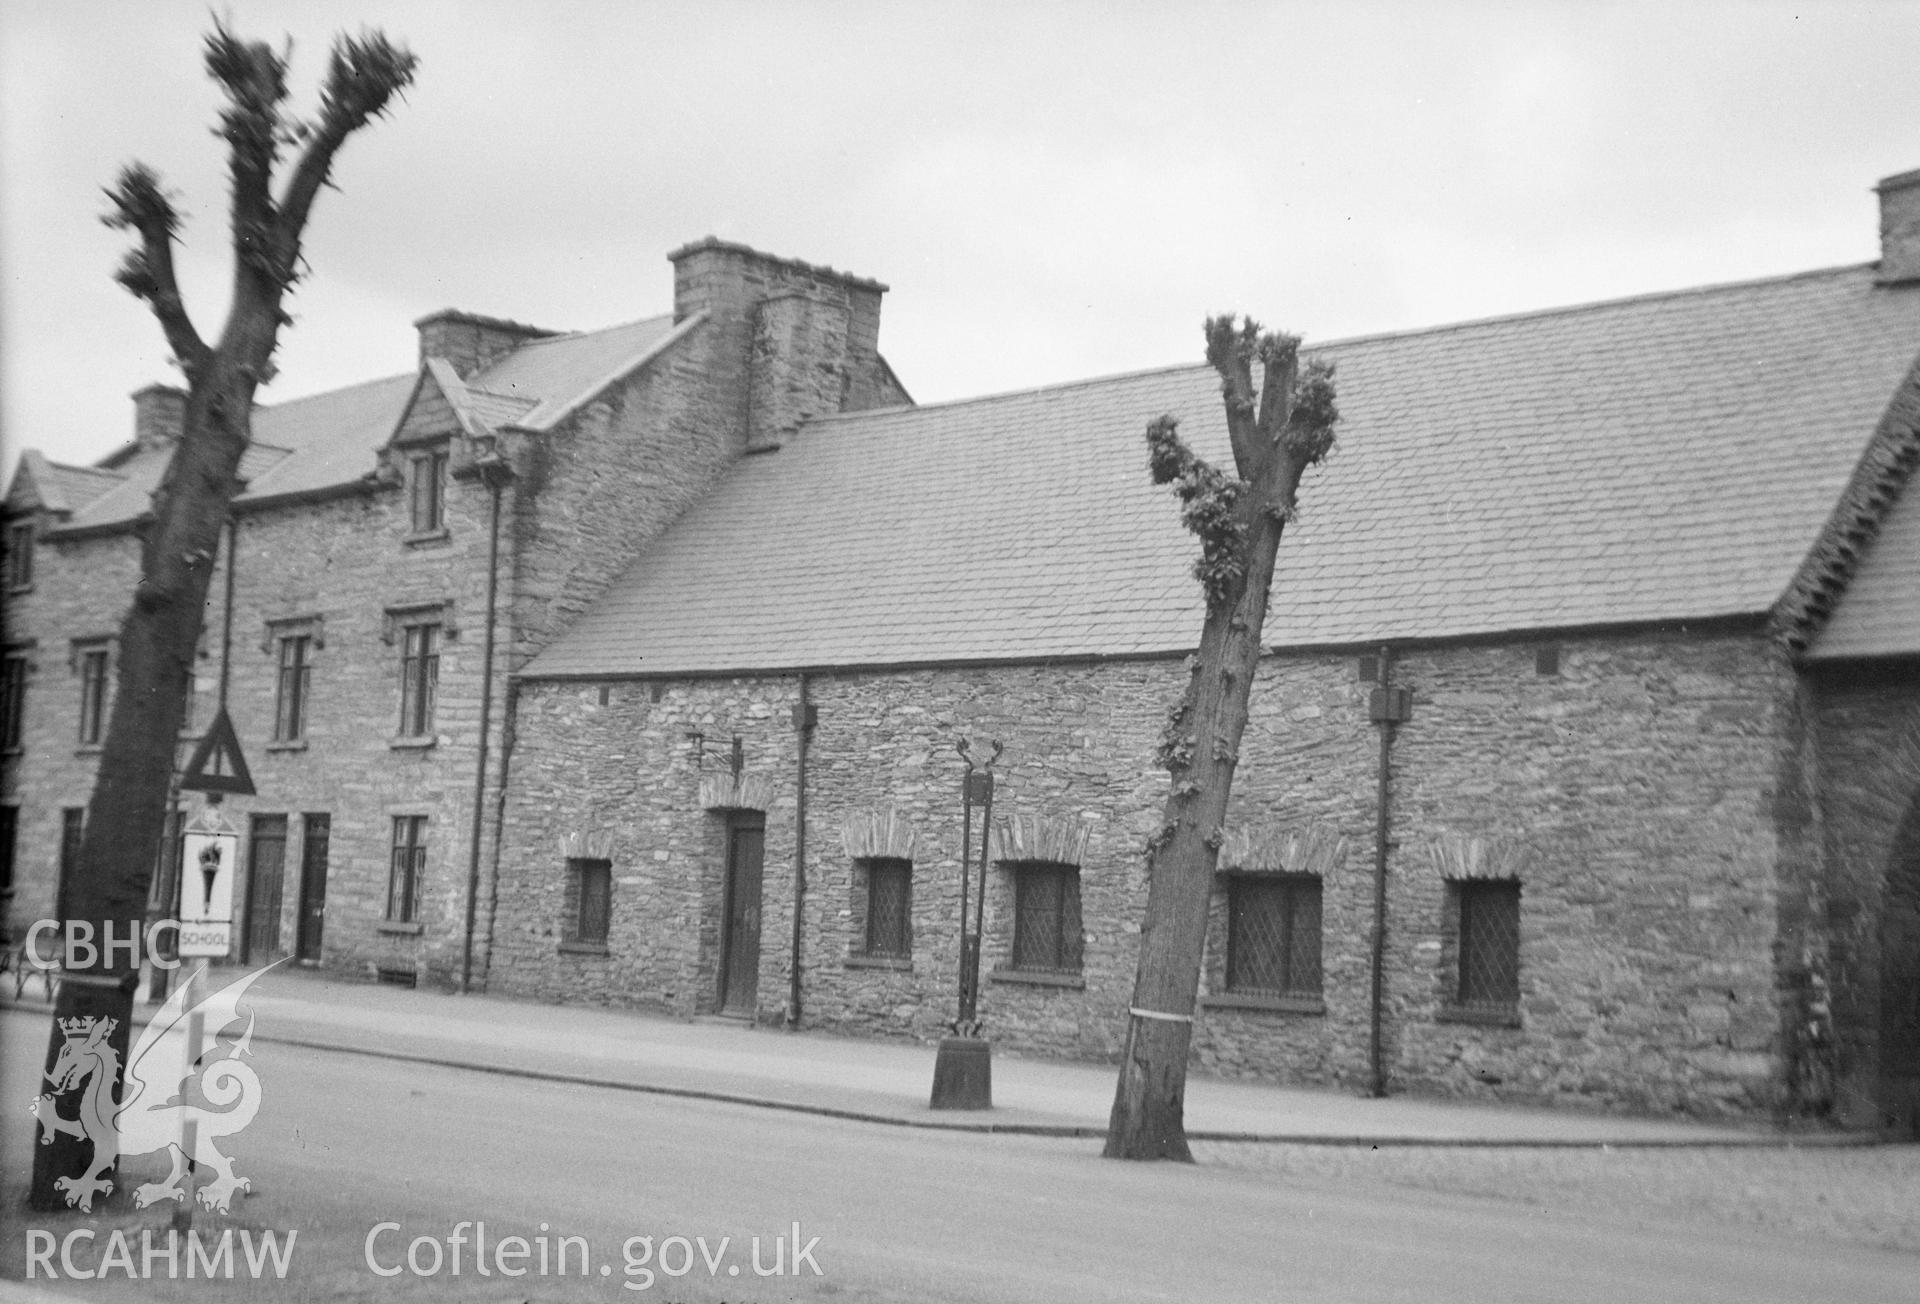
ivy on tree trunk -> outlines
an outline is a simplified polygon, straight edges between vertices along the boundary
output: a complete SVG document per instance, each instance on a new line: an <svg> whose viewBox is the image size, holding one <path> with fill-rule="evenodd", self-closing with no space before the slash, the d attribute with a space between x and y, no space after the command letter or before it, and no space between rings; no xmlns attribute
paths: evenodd
<svg viewBox="0 0 1920 1304"><path fill-rule="evenodd" d="M1258 658L1279 542L1294 509L1301 475L1330 451L1337 414L1331 363L1301 362L1297 337L1263 333L1255 322L1216 316L1205 323L1207 359L1220 376L1236 475L1208 464L1183 442L1173 416L1160 416L1146 430L1153 481L1172 485L1183 504L1183 523L1201 539L1202 554L1193 571L1207 597L1204 624L1184 695L1169 716L1158 759L1172 778L1161 827L1147 845L1149 892L1125 1045L1104 1152L1110 1158L1191 1160L1184 1128L1184 1091L1210 894ZM1257 390L1252 376L1256 362L1262 371Z"/></svg>
<svg viewBox="0 0 1920 1304"><path fill-rule="evenodd" d="M335 38L316 116L303 120L286 115L288 53L238 37L219 21L205 40L205 67L226 98L216 134L227 142L234 280L230 310L219 339L209 344L194 327L175 275L173 250L181 215L156 173L141 163L128 166L107 193L106 223L135 237L115 279L152 309L188 385L182 432L147 513L139 523L141 574L119 632L114 700L76 864L62 894L65 922L90 924L95 941L138 935L144 919L208 589L249 429L255 390L271 380L279 329L289 321L282 302L301 275L301 242L310 212L344 141L386 110L413 78L416 57L378 32ZM67 971L60 985L46 1063L50 1070L64 1042L61 1021L89 1017L114 1020L112 1038L123 1078L139 964L137 948L100 949L93 962ZM37 1210L65 1204L55 1180L85 1171L87 1142L67 1134L43 1134L36 1151L29 1203ZM274 175L284 147L297 150L277 195Z"/></svg>

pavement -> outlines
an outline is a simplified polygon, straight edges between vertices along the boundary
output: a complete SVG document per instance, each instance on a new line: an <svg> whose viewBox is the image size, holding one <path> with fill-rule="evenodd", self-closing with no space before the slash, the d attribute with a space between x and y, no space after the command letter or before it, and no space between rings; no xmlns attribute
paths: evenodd
<svg viewBox="0 0 1920 1304"><path fill-rule="evenodd" d="M544 1080L814 1114L888 1126L1075 1137L1104 1137L1115 1084L1114 1066L992 1053L992 1109L959 1112L928 1108L936 1049L931 1045L869 1040L714 1019L684 1020L653 1014L378 985L285 964L260 977L243 1001L259 1041ZM1378 1099L1337 1091L1189 1075L1185 1118L1189 1139L1364 1146L1590 1147L1713 1147L1846 1142L1855 1138L1777 1132L1771 1129L1399 1095ZM21 996L0 993L15 1038L26 1014L50 1010L37 980ZM209 971L217 987L245 976L237 967ZM159 1008L141 1000L135 1018L144 1022Z"/></svg>

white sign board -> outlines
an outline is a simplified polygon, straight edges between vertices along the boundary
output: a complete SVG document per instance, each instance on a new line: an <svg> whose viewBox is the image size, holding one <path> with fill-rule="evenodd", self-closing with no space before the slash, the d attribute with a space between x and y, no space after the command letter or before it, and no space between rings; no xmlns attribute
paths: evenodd
<svg viewBox="0 0 1920 1304"><path fill-rule="evenodd" d="M188 832L184 835L181 869L181 923L177 953L183 958L227 956L231 948L233 886L238 856L239 838L233 833Z"/></svg>

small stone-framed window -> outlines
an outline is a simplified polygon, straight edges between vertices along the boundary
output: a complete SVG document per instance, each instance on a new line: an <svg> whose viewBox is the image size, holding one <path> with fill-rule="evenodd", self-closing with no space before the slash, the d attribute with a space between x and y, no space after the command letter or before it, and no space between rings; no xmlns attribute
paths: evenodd
<svg viewBox="0 0 1920 1304"><path fill-rule="evenodd" d="M24 652L7 652L0 659L0 750L17 751L23 747L27 686L31 661Z"/></svg>
<svg viewBox="0 0 1920 1304"><path fill-rule="evenodd" d="M1230 995L1317 998L1322 995L1322 882L1315 875L1231 874L1226 876L1227 920L1225 987Z"/></svg>
<svg viewBox="0 0 1920 1304"><path fill-rule="evenodd" d="M393 816L389 880L385 918L388 923L409 924L417 922L420 893L426 863L428 818L424 815Z"/></svg>
<svg viewBox="0 0 1920 1304"><path fill-rule="evenodd" d="M401 698L399 736L408 739L424 738L433 734L439 674L441 627L436 621L406 624L401 632Z"/></svg>
<svg viewBox="0 0 1920 1304"><path fill-rule="evenodd" d="M902 857L861 857L854 861L853 904L854 929L853 954L864 958L903 961L912 958L911 916L912 862Z"/></svg>
<svg viewBox="0 0 1920 1304"><path fill-rule="evenodd" d="M601 858L574 857L567 860L567 879L562 936L562 948L604 953L608 941L611 911L611 861Z"/></svg>
<svg viewBox="0 0 1920 1304"><path fill-rule="evenodd" d="M102 744L108 716L111 664L111 645L107 639L76 641L73 647L73 665L80 682L80 695L77 740L81 747L96 747Z"/></svg>
<svg viewBox="0 0 1920 1304"><path fill-rule="evenodd" d="M416 449L408 455L408 471L411 538L440 536L446 529L445 505L449 453L445 444Z"/></svg>
<svg viewBox="0 0 1920 1304"><path fill-rule="evenodd" d="M278 662L276 678L276 703L273 742L297 742L305 739L311 676L311 658L314 641L310 632L286 633L278 639Z"/></svg>
<svg viewBox="0 0 1920 1304"><path fill-rule="evenodd" d="M1450 880L1446 885L1446 914L1443 931L1443 960L1447 989L1443 1016L1471 1021L1517 1025L1520 1017L1520 947L1521 883L1513 879Z"/></svg>
<svg viewBox="0 0 1920 1304"><path fill-rule="evenodd" d="M9 523L5 535L5 566L6 586L10 591L19 592L31 589L34 581L34 550L36 539L36 524L30 519Z"/></svg>
<svg viewBox="0 0 1920 1304"><path fill-rule="evenodd" d="M1083 936L1078 865L1046 861L1007 861L1013 888L1013 934L1009 968L1016 972L1078 974L1082 969Z"/></svg>

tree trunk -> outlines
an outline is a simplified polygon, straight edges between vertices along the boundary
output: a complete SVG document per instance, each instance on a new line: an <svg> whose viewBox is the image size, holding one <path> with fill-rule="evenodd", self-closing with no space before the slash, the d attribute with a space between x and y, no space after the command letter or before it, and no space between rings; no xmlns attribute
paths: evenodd
<svg viewBox="0 0 1920 1304"><path fill-rule="evenodd" d="M315 120L295 123L285 117L287 58L264 43L241 41L217 18L205 46L206 70L226 93L217 134L227 143L234 281L231 305L219 345L209 348L193 325L174 274L173 245L182 218L157 174L142 164L130 164L107 193L111 206L103 221L138 237L115 277L129 292L148 303L189 383L183 427L141 535L142 574L120 633L115 697L72 883L62 884L61 913L91 925L95 940L138 938L165 819L188 681L197 651L210 580L249 431L254 392L271 375L284 295L300 275L302 238L314 199L327 182L337 150L411 82L416 60L378 32L336 37ZM47 1054L49 1070L62 1048L67 1020L112 1018L121 1087L139 963L139 940L77 960L62 982ZM84 1143L42 1128L28 1202L39 1210L64 1202L54 1180L85 1171ZM280 149L292 141L305 142L278 198L271 191Z"/></svg>
<svg viewBox="0 0 1920 1304"><path fill-rule="evenodd" d="M185 693L198 649L206 598L241 454L245 446L254 384L239 368L216 364L189 393L182 437L155 499L154 516L142 539L141 579L119 634L114 698L73 880L63 886L62 897L78 920L90 926L97 951L94 961L62 974L45 1067L50 1070L64 1043L63 1021L90 1017L116 1020L111 1038L124 1072L142 944L120 945L128 936L139 937L165 825L167 798L184 717ZM71 1135L42 1133L52 1139L36 1147L29 1204L37 1210L58 1209L67 1202L53 1181L85 1171L91 1144ZM116 944L110 952L100 944L110 935Z"/></svg>
<svg viewBox="0 0 1920 1304"><path fill-rule="evenodd" d="M1202 558L1194 569L1208 598L1202 635L1182 701L1170 717L1160 759L1173 778L1160 831L1148 846L1149 889L1136 981L1104 1154L1110 1158L1191 1160L1184 1129L1184 1089L1212 886L1248 710L1280 538L1303 472L1329 451L1336 416L1331 367L1314 363L1300 376L1296 338L1261 334L1256 324L1223 317L1206 322L1207 358L1221 376L1237 480L1226 477L1180 443L1173 418L1163 417L1148 428L1149 463L1155 481L1173 484L1184 503L1183 521L1203 542ZM1257 395L1252 382L1252 361L1259 358L1264 379Z"/></svg>
<svg viewBox="0 0 1920 1304"><path fill-rule="evenodd" d="M1173 831L1149 856L1149 899L1125 1047L1104 1153L1106 1157L1191 1160L1184 1132L1184 1086L1210 897L1234 770L1247 721L1251 686L1259 658L1259 643L1282 525L1258 507L1258 491L1242 499L1250 515L1247 576L1231 606L1210 609L1180 713L1195 743L1192 761L1166 801L1163 827Z"/></svg>

